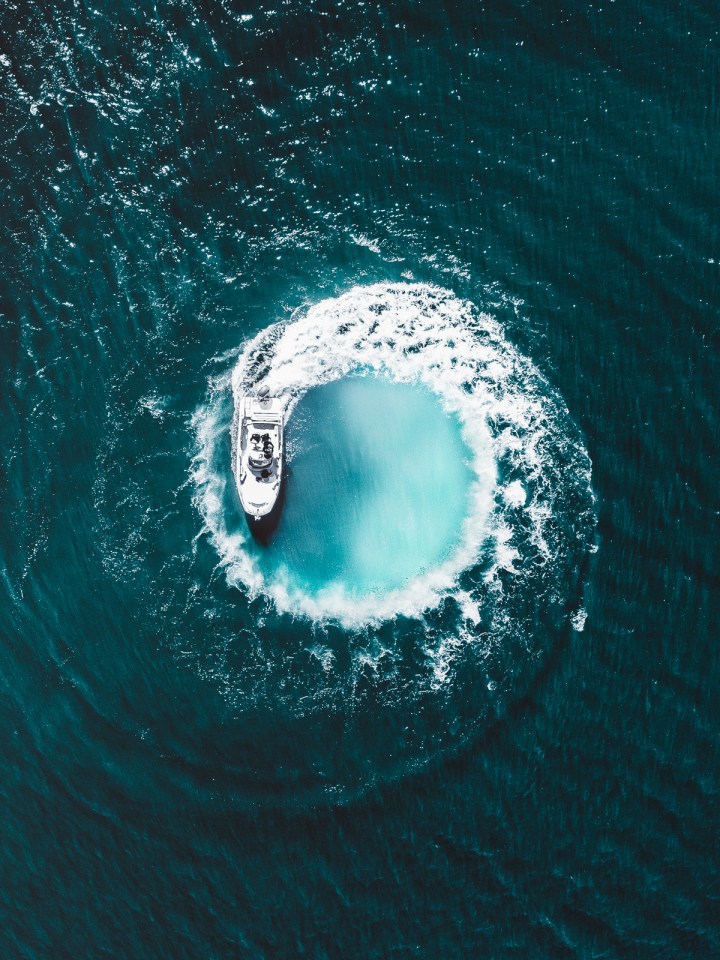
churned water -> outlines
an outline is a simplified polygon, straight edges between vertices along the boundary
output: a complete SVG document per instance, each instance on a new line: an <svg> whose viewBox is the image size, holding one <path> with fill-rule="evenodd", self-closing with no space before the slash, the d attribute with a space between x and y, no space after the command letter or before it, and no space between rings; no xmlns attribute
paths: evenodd
<svg viewBox="0 0 720 960"><path fill-rule="evenodd" d="M456 427L427 394L397 383L349 378L317 389L305 399L290 421L288 440L292 454L288 461L292 479L288 486L279 529L266 551L272 568L271 577L284 576L299 584L299 590L318 598L334 591L343 595L346 608L364 597L373 603L446 560L461 535L467 512L472 475L465 460L470 458Z"/></svg>
<svg viewBox="0 0 720 960"><path fill-rule="evenodd" d="M198 4L190 0L106 6L5 2L0 57L2 464L0 711L4 957L384 957L711 957L720 955L718 626L720 255L718 208L720 29L711 3L365 3ZM232 467L238 397L264 383L287 399L287 488L279 525L268 545L254 539L240 508Z"/></svg>

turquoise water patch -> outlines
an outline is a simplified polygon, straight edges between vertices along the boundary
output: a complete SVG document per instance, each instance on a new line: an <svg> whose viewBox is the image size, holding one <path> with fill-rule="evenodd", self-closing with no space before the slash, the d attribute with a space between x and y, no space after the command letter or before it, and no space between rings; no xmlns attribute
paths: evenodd
<svg viewBox="0 0 720 960"><path fill-rule="evenodd" d="M472 480L471 453L462 439L460 421L445 412L436 396L421 387L374 377L345 378L310 390L298 403L287 427L289 458L285 505L277 533L267 548L259 548L261 569L273 575L286 574L289 586L314 594L337 590L357 598L397 589L445 560L459 540L467 511Z"/></svg>

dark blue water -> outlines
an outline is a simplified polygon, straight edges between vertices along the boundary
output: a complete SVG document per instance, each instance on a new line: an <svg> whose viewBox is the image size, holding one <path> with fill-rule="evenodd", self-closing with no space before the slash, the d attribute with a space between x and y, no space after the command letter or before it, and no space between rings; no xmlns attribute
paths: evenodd
<svg viewBox="0 0 720 960"><path fill-rule="evenodd" d="M284 3L247 8L182 1L106 7L21 2L4 4L0 64L0 356L2 363L0 742L2 955L9 958L326 957L708 958L720 955L718 634L720 198L720 29L711 3ZM231 472L233 391L265 379L294 398L286 515L265 553L249 538ZM311 501L339 476L343 494L313 516ZM395 453L397 488L380 467ZM454 470L423 471L434 455ZM367 428L387 408L395 420Z"/></svg>

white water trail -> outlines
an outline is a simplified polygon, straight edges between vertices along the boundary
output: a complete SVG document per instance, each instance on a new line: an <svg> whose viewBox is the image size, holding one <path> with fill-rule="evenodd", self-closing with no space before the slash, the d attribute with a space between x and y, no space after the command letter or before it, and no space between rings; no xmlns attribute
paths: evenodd
<svg viewBox="0 0 720 960"><path fill-rule="evenodd" d="M482 608L482 589L497 595L499 571L519 576L517 561L529 550L543 563L555 561L561 551L557 529L584 518L562 517L565 489L579 489L585 501L592 500L589 460L563 402L530 361L515 349L494 319L442 288L419 284L380 284L358 287L297 312L289 321L276 323L245 344L230 378L216 383L209 402L195 416L197 451L193 464L196 500L231 585L271 598L278 611L359 630L399 616L419 618L450 596L464 612ZM218 398L226 395L231 383L235 399L262 379L273 394L286 394L291 408L308 389L362 371L431 389L445 409L459 419L464 440L472 455L473 482L468 511L455 548L443 563L382 596L358 597L338 586L311 595L299 587L285 571L265 576L245 526L228 517L224 502L225 485L233 480L229 470L217 468L217 444L227 424L218 422ZM480 585L459 587L462 574L482 561L484 565Z"/></svg>

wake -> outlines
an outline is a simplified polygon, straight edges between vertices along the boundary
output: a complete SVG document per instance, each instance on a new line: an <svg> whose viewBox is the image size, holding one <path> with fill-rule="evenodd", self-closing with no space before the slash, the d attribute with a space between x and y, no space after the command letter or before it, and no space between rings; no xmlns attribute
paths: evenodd
<svg viewBox="0 0 720 960"><path fill-rule="evenodd" d="M192 471L196 501L230 585L270 599L279 612L360 630L400 616L418 619L447 601L456 605L459 624L495 618L507 578L530 582L540 566L562 565L569 549L591 541L594 517L590 458L561 398L529 360L507 340L495 319L439 287L417 284L380 284L354 288L342 296L321 301L284 322L274 324L244 345L233 373L214 383L207 403L197 411L194 422L197 445ZM273 394L285 394L291 409L309 389L359 372L426 387L461 424L462 437L471 455L472 481L467 510L455 547L442 562L395 589L362 597L338 584L316 593L302 587L283 566L268 571L228 495L232 480L223 443L228 431L230 390L235 399L262 380ZM472 582L462 583L465 572L473 571Z"/></svg>

